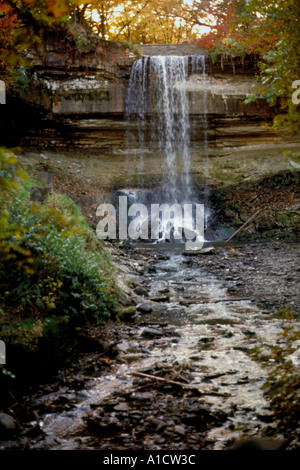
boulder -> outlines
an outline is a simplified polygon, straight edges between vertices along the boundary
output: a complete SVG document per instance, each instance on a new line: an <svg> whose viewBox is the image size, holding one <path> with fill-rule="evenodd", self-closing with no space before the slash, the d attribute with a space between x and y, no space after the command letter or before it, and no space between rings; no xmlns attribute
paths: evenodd
<svg viewBox="0 0 300 470"><path fill-rule="evenodd" d="M16 426L14 418L12 416L5 413L0 413L0 435L8 435L13 431L15 430Z"/></svg>

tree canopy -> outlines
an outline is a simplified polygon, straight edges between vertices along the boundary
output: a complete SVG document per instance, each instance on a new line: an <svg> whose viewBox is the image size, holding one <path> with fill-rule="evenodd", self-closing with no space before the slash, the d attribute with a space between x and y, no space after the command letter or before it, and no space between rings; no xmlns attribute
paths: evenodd
<svg viewBox="0 0 300 470"><path fill-rule="evenodd" d="M300 130L300 118L299 111L292 99L295 83L300 77L300 4L298 0L279 0L275 3L271 0L234 0L227 2L219 2L219 6L224 6L215 12L216 22L208 34L203 35L197 42L198 46L208 50L212 54L220 54L236 55L255 54L259 58L260 80L253 95L248 98L248 103L258 98L264 99L271 105L278 105L278 114L274 121L274 128L278 129L286 125L295 132Z"/></svg>

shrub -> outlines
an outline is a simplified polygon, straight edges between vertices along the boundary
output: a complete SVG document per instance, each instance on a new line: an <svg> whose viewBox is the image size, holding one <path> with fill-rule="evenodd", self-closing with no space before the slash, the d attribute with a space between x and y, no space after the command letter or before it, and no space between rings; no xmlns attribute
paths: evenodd
<svg viewBox="0 0 300 470"><path fill-rule="evenodd" d="M33 180L11 184L16 174L5 169L5 178L2 182L3 191L1 197L2 210L0 217L2 232L0 243L0 299L1 303L0 326L0 338L10 344L20 344L29 350L37 350L40 343L40 339L55 333L56 328L72 328L87 321L95 321L101 323L116 311L117 301L113 278L113 269L108 255L96 235L88 225L75 203L65 196L56 194L51 195L47 204L30 202L30 188L34 182ZM10 154L11 161L4 163L16 165L16 161Z"/></svg>

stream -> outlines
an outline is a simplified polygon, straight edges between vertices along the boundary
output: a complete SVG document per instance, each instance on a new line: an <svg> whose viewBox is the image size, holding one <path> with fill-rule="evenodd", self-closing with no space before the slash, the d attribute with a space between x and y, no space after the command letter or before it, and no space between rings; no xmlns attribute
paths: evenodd
<svg viewBox="0 0 300 470"><path fill-rule="evenodd" d="M62 450L71 449L144 449L151 450L206 449L221 450L243 436L268 436L281 440L275 428L275 422L261 388L268 374L268 368L253 360L248 351L262 344L266 347L275 344L286 323L274 314L277 308L286 305L296 308L298 276L291 276L291 270L299 267L299 253L296 243L274 243L217 247L199 256L184 253L182 244L138 245L121 250L110 247L111 254L117 262L122 254L121 274L128 279L135 292L136 314L127 321L110 325L113 336L116 340L116 356L107 367L95 352L86 352L80 357L76 368L67 368L59 372L56 379L30 398L30 407L38 411L39 420L29 423L18 445L25 448ZM32 438L32 429L38 429L37 435Z"/></svg>

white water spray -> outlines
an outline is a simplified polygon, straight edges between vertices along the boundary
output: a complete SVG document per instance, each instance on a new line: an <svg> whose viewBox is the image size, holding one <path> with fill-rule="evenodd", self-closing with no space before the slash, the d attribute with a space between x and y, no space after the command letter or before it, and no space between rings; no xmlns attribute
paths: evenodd
<svg viewBox="0 0 300 470"><path fill-rule="evenodd" d="M137 135L141 158L139 168L143 167L144 154L142 150L146 143L150 138L151 146L155 145L157 152L162 158L162 165L161 169L162 181L151 201L156 200L160 202L171 204L182 204L195 202L195 196L192 185L190 173L191 163L191 131L188 82L189 74L201 74L201 78L205 81L205 57L200 55L193 56L150 56L139 59L133 64L128 90L126 106L127 118L138 120ZM204 93L203 116L204 151L207 155L207 112L206 93ZM176 222L176 214L174 214L174 232L180 228ZM192 230L193 220L189 220L189 225ZM205 203L207 206L207 199L205 195Z"/></svg>

